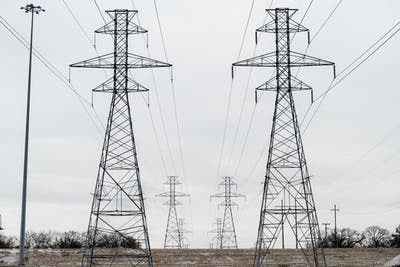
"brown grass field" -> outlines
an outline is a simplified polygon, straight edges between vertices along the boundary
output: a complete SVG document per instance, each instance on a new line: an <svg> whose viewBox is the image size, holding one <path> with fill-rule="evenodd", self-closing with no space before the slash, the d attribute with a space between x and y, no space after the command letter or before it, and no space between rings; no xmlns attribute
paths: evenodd
<svg viewBox="0 0 400 267"><path fill-rule="evenodd" d="M175 250L153 249L154 266L172 267L177 266L230 266L234 267L238 266L243 267L251 266L254 251L250 249L224 250L208 249L195 249ZM374 249L359 248L355 249L325 249L328 266L381 266L394 257L400 254L400 249ZM58 267L75 267L80 266L81 254L81 250L29 250L27 253L27 266ZM272 251L272 259L273 263L268 266L275 266L279 267L290 266L305 266L302 257L302 251L291 249L277 249ZM0 266L16 266L17 250L0 250Z"/></svg>

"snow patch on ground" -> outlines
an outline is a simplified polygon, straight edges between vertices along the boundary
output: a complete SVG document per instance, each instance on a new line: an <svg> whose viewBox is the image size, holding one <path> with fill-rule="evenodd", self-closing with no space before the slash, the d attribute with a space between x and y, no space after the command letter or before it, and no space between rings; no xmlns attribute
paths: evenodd
<svg viewBox="0 0 400 267"><path fill-rule="evenodd" d="M384 267L399 267L400 265L400 255L398 256L397 256L385 264Z"/></svg>
<svg viewBox="0 0 400 267"><path fill-rule="evenodd" d="M2 258L0 258L0 262L3 262L9 264L13 264L17 262L17 255L18 249L13 249L9 251L10 253L9 255Z"/></svg>

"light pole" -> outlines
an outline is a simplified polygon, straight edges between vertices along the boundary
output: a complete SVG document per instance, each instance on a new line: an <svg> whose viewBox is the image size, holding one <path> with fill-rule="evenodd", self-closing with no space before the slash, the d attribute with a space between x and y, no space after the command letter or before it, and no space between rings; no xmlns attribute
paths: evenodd
<svg viewBox="0 0 400 267"><path fill-rule="evenodd" d="M25 138L24 161L23 181L22 200L21 218L20 239L20 245L19 266L25 266L25 238L26 216L26 206L27 184L28 158L29 138L29 132L30 110L31 81L32 59L32 46L33 38L34 18L34 14L38 14L42 11L46 11L39 6L34 6L33 4L29 4L24 7L20 7L27 13L31 13L31 27L30 40L29 63L28 81L27 104L26 115Z"/></svg>

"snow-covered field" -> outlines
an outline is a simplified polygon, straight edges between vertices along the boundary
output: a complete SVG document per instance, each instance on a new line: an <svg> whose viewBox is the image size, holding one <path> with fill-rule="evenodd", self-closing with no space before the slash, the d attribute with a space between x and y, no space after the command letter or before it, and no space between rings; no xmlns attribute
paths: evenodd
<svg viewBox="0 0 400 267"><path fill-rule="evenodd" d="M171 250L155 249L153 251L154 265L166 267L181 266L222 266L243 267L252 266L252 262L254 251L250 249L224 250L202 249ZM396 256L400 255L400 249L326 249L326 253L328 266L382 266ZM32 266L51 267L55 266L60 267L74 267L80 266L81 255L81 251L77 250L54 250L31 250L26 253L27 259L27 265ZM301 251L291 250L282 250L278 249L273 251L272 257L273 263L271 266L305 266L302 256ZM0 266L17 266L18 250L0 250Z"/></svg>

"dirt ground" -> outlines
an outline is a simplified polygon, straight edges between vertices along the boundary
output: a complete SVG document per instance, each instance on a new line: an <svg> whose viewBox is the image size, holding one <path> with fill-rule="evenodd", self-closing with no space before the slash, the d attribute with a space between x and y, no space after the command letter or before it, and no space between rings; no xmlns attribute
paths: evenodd
<svg viewBox="0 0 400 267"><path fill-rule="evenodd" d="M154 266L172 267L177 266L219 266L246 267L252 265L254 251L250 249L222 250L210 249L195 249L175 250L153 249ZM400 249L325 249L328 266L381 266L394 257L400 254ZM74 267L80 266L81 254L81 250L31 250L27 252L27 266L58 267ZM291 249L282 250L280 249L272 250L272 259L273 263L268 266L277 266L281 267L288 266L304 266L302 255L302 251ZM0 266L15 266L17 262L18 250L0 250Z"/></svg>

